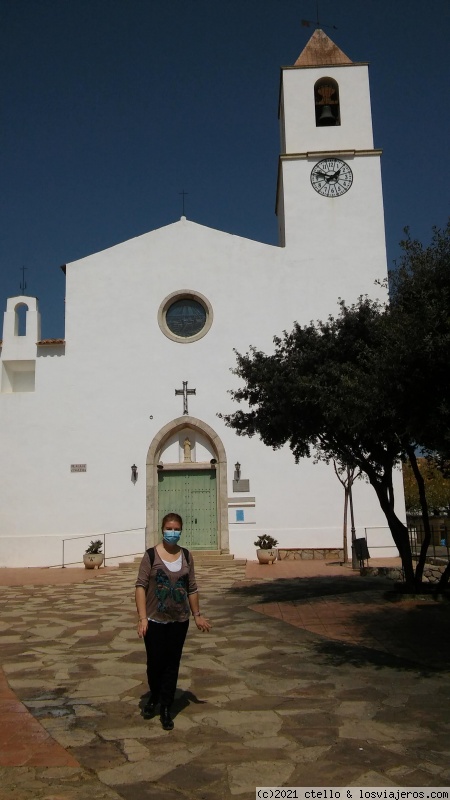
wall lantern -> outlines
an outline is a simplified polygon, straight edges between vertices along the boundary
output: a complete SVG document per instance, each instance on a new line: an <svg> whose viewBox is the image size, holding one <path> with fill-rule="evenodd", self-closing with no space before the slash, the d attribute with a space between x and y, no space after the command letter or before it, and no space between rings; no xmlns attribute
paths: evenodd
<svg viewBox="0 0 450 800"><path fill-rule="evenodd" d="M236 462L235 467L235 480L239 481L241 474L241 464L238 462Z"/></svg>
<svg viewBox="0 0 450 800"><path fill-rule="evenodd" d="M131 467L131 479L133 483L137 483L136 482L138 478L138 469L136 465L134 463Z"/></svg>
<svg viewBox="0 0 450 800"><path fill-rule="evenodd" d="M217 459L213 458L210 459L210 464L212 468L216 468L215 467L217 463Z"/></svg>

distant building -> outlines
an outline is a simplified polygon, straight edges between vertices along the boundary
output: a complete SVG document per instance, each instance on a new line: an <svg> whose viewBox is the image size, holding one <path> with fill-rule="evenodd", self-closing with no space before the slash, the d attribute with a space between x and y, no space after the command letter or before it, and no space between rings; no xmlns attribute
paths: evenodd
<svg viewBox="0 0 450 800"><path fill-rule="evenodd" d="M9 298L4 319L0 403L2 499L0 510L0 566L61 564L62 539L84 535L94 538L108 531L107 554L141 551L156 541L161 514L174 509L184 516L183 544L194 549L221 550L254 559L254 539L261 533L271 533L282 547L342 547L343 491L331 467L305 460L296 466L288 447L274 452L256 439L238 438L216 415L234 409L227 391L235 385L233 347L245 352L250 344L269 352L274 334L335 312L338 296L352 302L362 293L374 293L374 282L387 272L379 150L374 150L367 64L353 62L318 28L293 66L283 68L279 107L281 142L276 202L280 247L255 242L190 222L185 219L66 265L66 340L41 340L38 301L28 295ZM354 487L354 502L358 537L368 529L371 555L382 554L373 547L392 542L385 532L386 523L372 488L360 480ZM65 543L65 561L79 561L89 539ZM397 497L401 497L401 477L399 473Z"/></svg>

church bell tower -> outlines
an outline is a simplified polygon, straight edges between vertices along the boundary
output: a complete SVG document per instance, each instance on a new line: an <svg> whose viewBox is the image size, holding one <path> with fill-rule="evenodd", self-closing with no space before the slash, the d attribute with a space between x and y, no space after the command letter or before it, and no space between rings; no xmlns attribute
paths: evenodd
<svg viewBox="0 0 450 800"><path fill-rule="evenodd" d="M322 30L317 28L293 66L282 68L279 111L281 139L276 209L279 226L279 242L289 258L300 260L306 276L313 275L318 284L330 287L330 298L356 299L359 293L371 293L374 281L386 276L386 257L380 161L381 150L374 149L367 63L354 63Z"/></svg>

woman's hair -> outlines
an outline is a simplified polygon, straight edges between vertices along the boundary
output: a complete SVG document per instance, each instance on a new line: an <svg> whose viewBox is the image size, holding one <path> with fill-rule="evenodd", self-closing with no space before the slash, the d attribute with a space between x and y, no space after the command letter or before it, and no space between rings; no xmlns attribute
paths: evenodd
<svg viewBox="0 0 450 800"><path fill-rule="evenodd" d="M178 522L180 526L181 530L183 526L183 524L182 519L180 515L176 513L169 513L164 516L164 517L162 521L161 528L161 530L164 530L165 524L168 522Z"/></svg>

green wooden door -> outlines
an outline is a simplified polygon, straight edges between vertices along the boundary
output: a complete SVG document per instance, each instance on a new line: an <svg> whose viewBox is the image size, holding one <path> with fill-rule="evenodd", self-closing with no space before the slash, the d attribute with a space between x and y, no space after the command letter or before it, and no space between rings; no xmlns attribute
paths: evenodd
<svg viewBox="0 0 450 800"><path fill-rule="evenodd" d="M194 550L212 550L217 549L217 515L216 470L179 470L175 471L163 470L158 473L158 504L159 520L161 521L165 514L172 512L179 513L183 520L183 531L180 544Z"/></svg>

